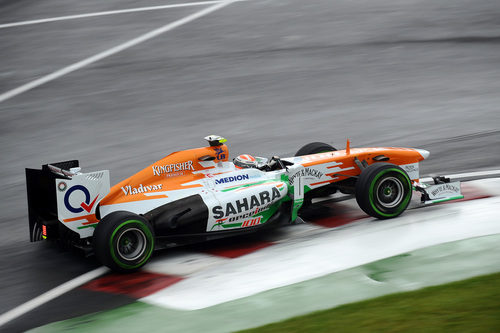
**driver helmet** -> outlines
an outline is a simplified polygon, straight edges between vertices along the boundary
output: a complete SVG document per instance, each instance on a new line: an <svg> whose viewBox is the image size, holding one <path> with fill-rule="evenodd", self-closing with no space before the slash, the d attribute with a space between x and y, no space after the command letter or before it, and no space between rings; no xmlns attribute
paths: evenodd
<svg viewBox="0 0 500 333"><path fill-rule="evenodd" d="M257 167L257 163L256 158L251 155L247 154L243 154L234 158L233 162L236 167L237 168L241 169L248 168L255 168Z"/></svg>

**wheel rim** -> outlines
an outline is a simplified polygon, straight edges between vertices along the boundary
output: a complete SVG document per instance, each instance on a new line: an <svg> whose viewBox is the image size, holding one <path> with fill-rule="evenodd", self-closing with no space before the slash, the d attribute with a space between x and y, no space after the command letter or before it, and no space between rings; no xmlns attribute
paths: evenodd
<svg viewBox="0 0 500 333"><path fill-rule="evenodd" d="M404 186L400 179L393 177L387 177L382 180L377 186L375 191L376 195L377 201L382 207L387 208L393 208L397 206L402 202L404 195Z"/></svg>
<svg viewBox="0 0 500 333"><path fill-rule="evenodd" d="M143 231L137 228L130 228L121 233L117 241L117 252L119 256L123 259L128 261L132 261L136 260L141 257L144 253L146 249L147 240L145 235Z"/></svg>

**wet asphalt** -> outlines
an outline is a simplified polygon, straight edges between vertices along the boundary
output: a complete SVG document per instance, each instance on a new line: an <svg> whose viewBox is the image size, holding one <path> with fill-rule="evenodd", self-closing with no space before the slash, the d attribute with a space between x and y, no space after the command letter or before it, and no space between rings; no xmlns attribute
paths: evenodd
<svg viewBox="0 0 500 333"><path fill-rule="evenodd" d="M344 149L346 137L351 140L351 146L399 146L423 148L431 151L431 157L421 165L422 174L462 172L500 168L500 3L494 0L375 0L316 0L253 0L235 3L167 33L0 103L0 145L2 190L0 194L0 268L0 314L70 279L98 266L95 260L45 244L29 242L24 168L69 159L79 159L85 170L110 169L113 184L173 151L205 145L203 136L217 133L227 138L232 158L241 152L264 156L291 155L307 142L322 141ZM0 94L207 7L196 6L77 19L0 29ZM174 0L166 1L16 1L2 0L0 4L0 24L43 18L112 10L187 2ZM19 321L9 325L9 330L24 330L31 324ZM62 306L53 305L51 311L57 312Z"/></svg>

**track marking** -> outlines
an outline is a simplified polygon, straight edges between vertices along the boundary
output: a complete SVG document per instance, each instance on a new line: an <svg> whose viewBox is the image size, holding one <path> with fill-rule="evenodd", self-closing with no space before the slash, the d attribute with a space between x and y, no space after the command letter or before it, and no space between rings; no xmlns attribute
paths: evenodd
<svg viewBox="0 0 500 333"><path fill-rule="evenodd" d="M184 279L180 276L168 275L143 271L136 271L138 272L128 273L125 279L123 274L117 273L112 273L84 284L81 288L93 291L121 295L125 295L137 299L146 297L166 288Z"/></svg>
<svg viewBox="0 0 500 333"><path fill-rule="evenodd" d="M54 22L58 21L69 20L92 17L120 14L148 11L161 10L166 9L187 7L209 5L220 3L225 1L221 0L214 0L212 1L206 1L186 3L172 4L167 5L133 8L98 12L82 14L62 16L49 18L31 20L1 24L0 25L0 29L28 25L46 23ZM237 0L240 1L247 1L245 0Z"/></svg>
<svg viewBox="0 0 500 333"><path fill-rule="evenodd" d="M420 210L380 223L374 223L373 218L362 219L347 227L311 233L293 241L284 242L261 249L251 254L227 261L223 265L194 273L185 279L165 289L139 300L140 301L167 308L181 310L197 310L242 298L342 271L382 259L440 244L489 235L500 234L500 225L495 219L496 213L495 209L500 203L500 196L485 199L465 202L452 205L443 205L436 209ZM500 184L498 179L494 185Z"/></svg>
<svg viewBox="0 0 500 333"><path fill-rule="evenodd" d="M103 266L86 273L44 293L41 295L9 311L0 316L0 326L1 326L12 320L17 318L34 309L66 293L71 290L92 280L104 274L110 270Z"/></svg>
<svg viewBox="0 0 500 333"><path fill-rule="evenodd" d="M0 326L14 319L19 317L32 310L54 299L75 288L91 281L95 279L109 271L106 267L100 267L65 283L15 308L5 313L0 316ZM180 275L191 275L196 276L196 272L203 274L204 268L223 263L228 265L229 261L223 260L217 261L206 264L199 259L194 270L190 266L188 273L185 270L186 263L191 263L193 259L186 260L185 258L177 265L181 271L176 271L175 274ZM172 274L170 271L172 267L172 260L180 259L174 257L167 260L157 260L146 267L151 273ZM451 175L447 177L455 177L488 176L497 175L500 171L498 170L476 172ZM319 229L315 227L312 228L306 224L307 230L298 234L302 237L312 236L317 233ZM281 239L280 245L286 247L288 244ZM397 221L401 221L406 218L404 216ZM195 254L197 256L203 256L203 254ZM270 251L267 247L264 251ZM393 221L397 224L406 224L400 223ZM323 230L318 232L324 234ZM456 224L457 220L452 222ZM365 229L368 225L364 225ZM150 299L149 295L146 299ZM189 254L191 256L194 254Z"/></svg>
<svg viewBox="0 0 500 333"><path fill-rule="evenodd" d="M474 180L486 178L491 178L500 177L500 170L487 170L483 171L480 171L463 173L447 175L444 175L444 177L449 178L453 181L461 181ZM422 178L421 177L420 182L425 183L432 183L433 181L432 177L425 177L427 178Z"/></svg>
<svg viewBox="0 0 500 333"><path fill-rule="evenodd" d="M229 0L219 2L214 5L199 11L173 22L151 31L133 39L97 54L70 65L44 76L1 94L0 95L0 103L49 82L103 59L144 42L195 20L227 6L240 0Z"/></svg>
<svg viewBox="0 0 500 333"><path fill-rule="evenodd" d="M483 170L485 171L480 171L461 173L446 175L443 176L446 178L450 178L451 181L462 181L460 182L466 181L482 179L500 177L500 170ZM344 195L335 197L330 196L313 199L313 203L317 203L325 201L342 201L354 198L356 197L353 195ZM432 177L419 178L421 183L433 183Z"/></svg>

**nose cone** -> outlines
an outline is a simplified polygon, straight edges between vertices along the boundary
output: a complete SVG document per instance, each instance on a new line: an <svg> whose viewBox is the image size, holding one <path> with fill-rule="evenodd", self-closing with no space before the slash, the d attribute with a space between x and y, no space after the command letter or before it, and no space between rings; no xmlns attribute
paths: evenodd
<svg viewBox="0 0 500 333"><path fill-rule="evenodd" d="M429 157L430 153L429 151L421 149L414 149L425 159L427 159Z"/></svg>

